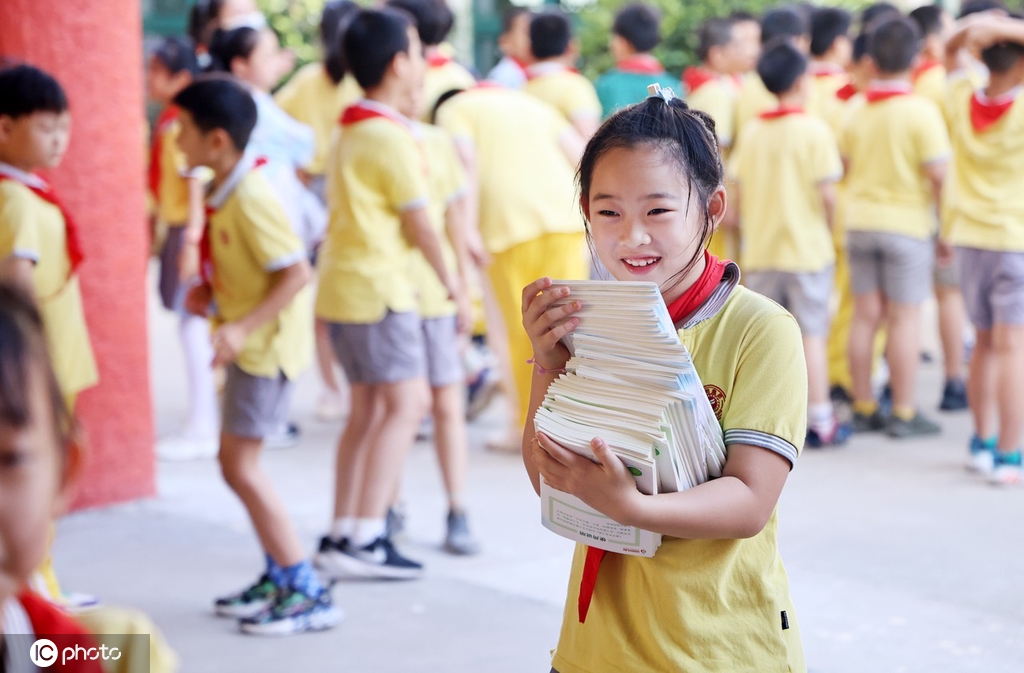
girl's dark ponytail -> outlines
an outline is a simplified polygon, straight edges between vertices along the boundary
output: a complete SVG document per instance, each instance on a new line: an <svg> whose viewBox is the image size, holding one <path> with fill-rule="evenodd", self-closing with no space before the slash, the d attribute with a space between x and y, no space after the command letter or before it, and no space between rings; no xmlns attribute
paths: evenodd
<svg viewBox="0 0 1024 673"><path fill-rule="evenodd" d="M231 73L231 65L235 58L248 59L259 42L260 34L257 29L247 26L242 26L231 30L217 29L210 38L209 51L210 60L206 71Z"/></svg>

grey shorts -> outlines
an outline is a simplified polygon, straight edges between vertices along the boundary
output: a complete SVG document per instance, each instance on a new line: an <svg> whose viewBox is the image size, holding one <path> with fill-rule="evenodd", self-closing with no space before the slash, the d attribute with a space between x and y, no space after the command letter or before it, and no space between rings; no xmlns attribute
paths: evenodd
<svg viewBox="0 0 1024 673"><path fill-rule="evenodd" d="M169 310L184 313L184 299L187 289L181 282L179 272L179 261L180 253L183 247L186 227L182 226L168 227L164 243L159 256L160 263L158 285L159 292L163 306Z"/></svg>
<svg viewBox="0 0 1024 673"><path fill-rule="evenodd" d="M461 382L465 378L463 370L457 334L457 321L455 316L441 318L425 319L421 321L425 348L428 381L432 388L438 388Z"/></svg>
<svg viewBox="0 0 1024 673"><path fill-rule="evenodd" d="M834 266L830 265L825 269L817 272L756 271L745 273L744 283L748 288L769 298L786 308L794 317L804 335L825 337L829 334L830 314L829 307L834 279Z"/></svg>
<svg viewBox="0 0 1024 673"><path fill-rule="evenodd" d="M934 243L931 239L923 240L901 235L881 232L850 231L848 235L848 246L851 283L854 294L859 295L880 291L887 300L907 304L922 304L932 293L932 286L934 262Z"/></svg>
<svg viewBox="0 0 1024 673"><path fill-rule="evenodd" d="M371 324L327 323L333 349L350 383L357 384L374 384L393 383L426 376L427 370L424 336L419 315L414 312L395 313L389 310L380 322Z"/></svg>
<svg viewBox="0 0 1024 673"><path fill-rule="evenodd" d="M251 375L233 363L227 367L223 396L222 432L246 438L261 439L276 433L286 422L294 384L279 372L277 378L270 378Z"/></svg>
<svg viewBox="0 0 1024 673"><path fill-rule="evenodd" d="M1024 325L1024 253L993 251L961 247L956 249L957 266L960 274L960 285L967 311L972 323L977 329L990 330L995 324L1014 325Z"/></svg>

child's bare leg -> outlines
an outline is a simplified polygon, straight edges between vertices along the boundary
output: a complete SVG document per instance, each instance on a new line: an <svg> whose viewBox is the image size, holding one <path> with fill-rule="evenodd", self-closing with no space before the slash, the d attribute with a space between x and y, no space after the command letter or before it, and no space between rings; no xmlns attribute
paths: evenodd
<svg viewBox="0 0 1024 673"><path fill-rule="evenodd" d="M222 432L219 457L222 473L226 482L242 501L248 512L263 548L280 567L289 567L304 561L305 555L296 532L289 518L285 507L267 474L260 465L259 459L263 441L259 439L247 438Z"/></svg>
<svg viewBox="0 0 1024 673"><path fill-rule="evenodd" d="M325 387L332 393L338 395L342 394L336 371L336 361L326 322L320 319L315 319L315 340L318 368Z"/></svg>
<svg viewBox="0 0 1024 673"><path fill-rule="evenodd" d="M449 508L453 510L462 508L466 478L468 458L468 440L465 417L464 402L464 387L460 384L452 384L446 386L433 388L432 412L434 423L435 444L442 476L449 501Z"/></svg>
<svg viewBox="0 0 1024 673"><path fill-rule="evenodd" d="M370 440L379 422L374 386L369 384L352 384L351 389L351 410L347 424L339 440L337 449L334 512L334 521L355 516L364 483L362 479Z"/></svg>
<svg viewBox="0 0 1024 673"><path fill-rule="evenodd" d="M968 398L977 436L983 440L995 436L998 428L996 385L998 364L993 347L993 331L977 329L975 345L968 369Z"/></svg>
<svg viewBox="0 0 1024 673"><path fill-rule="evenodd" d="M850 335L848 352L853 389L854 402L869 405L875 401L871 386L871 376L875 335L881 322L883 310L883 303L880 291L856 295L854 302L854 313L850 328Z"/></svg>
<svg viewBox="0 0 1024 673"><path fill-rule="evenodd" d="M939 332L943 353L943 360L946 380L963 380L965 367L964 358L964 334L966 323L966 311L962 294L957 287L941 286L936 286L936 294L938 305Z"/></svg>
<svg viewBox="0 0 1024 673"><path fill-rule="evenodd" d="M1001 453L1010 453L1018 450L1021 446L1022 433L1024 433L1024 416L1021 412L1021 404L1024 399L1024 326L1001 324L997 323L992 330L992 343L994 354L996 376L995 385L999 418L999 433L998 448Z"/></svg>
<svg viewBox="0 0 1024 673"><path fill-rule="evenodd" d="M521 432L517 422L520 407L511 360L505 320L492 288L489 275L482 276L483 300L487 333L487 346L497 361L502 383L502 390L507 409L507 424L509 437L517 436Z"/></svg>
<svg viewBox="0 0 1024 673"><path fill-rule="evenodd" d="M920 359L920 305L889 301L886 307L888 331L887 354L893 398L893 410L896 415L912 414L915 409L915 385Z"/></svg>
<svg viewBox="0 0 1024 673"><path fill-rule="evenodd" d="M827 343L826 338L819 336L804 336L803 341L808 377L808 400L810 405L830 403L829 393Z"/></svg>

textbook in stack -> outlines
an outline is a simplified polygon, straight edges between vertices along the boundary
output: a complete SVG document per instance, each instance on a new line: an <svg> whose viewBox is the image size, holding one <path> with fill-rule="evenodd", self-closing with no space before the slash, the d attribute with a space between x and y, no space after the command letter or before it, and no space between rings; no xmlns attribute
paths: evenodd
<svg viewBox="0 0 1024 673"><path fill-rule="evenodd" d="M721 430L687 350L679 339L657 284L645 282L587 281L555 281L553 285L570 287L570 296L559 303L579 300L583 307L575 314L581 322L565 340L571 356L562 375L552 383L535 417L535 428L568 449L595 461L590 442L595 436L603 439L634 476L639 491L648 495L677 492L690 488L720 475L726 456ZM574 541L622 554L653 556L661 542L660 534L617 523L594 510L575 497L550 487L541 480L542 522L547 529Z"/></svg>

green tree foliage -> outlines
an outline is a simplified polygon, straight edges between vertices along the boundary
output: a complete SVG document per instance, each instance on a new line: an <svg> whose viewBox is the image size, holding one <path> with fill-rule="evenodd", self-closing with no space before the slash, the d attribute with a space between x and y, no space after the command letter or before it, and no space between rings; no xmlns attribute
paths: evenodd
<svg viewBox="0 0 1024 673"><path fill-rule="evenodd" d="M319 29L320 19L325 0L258 0L259 7L267 17L269 24L280 37L282 46L293 51L296 56L296 66L320 59Z"/></svg>

